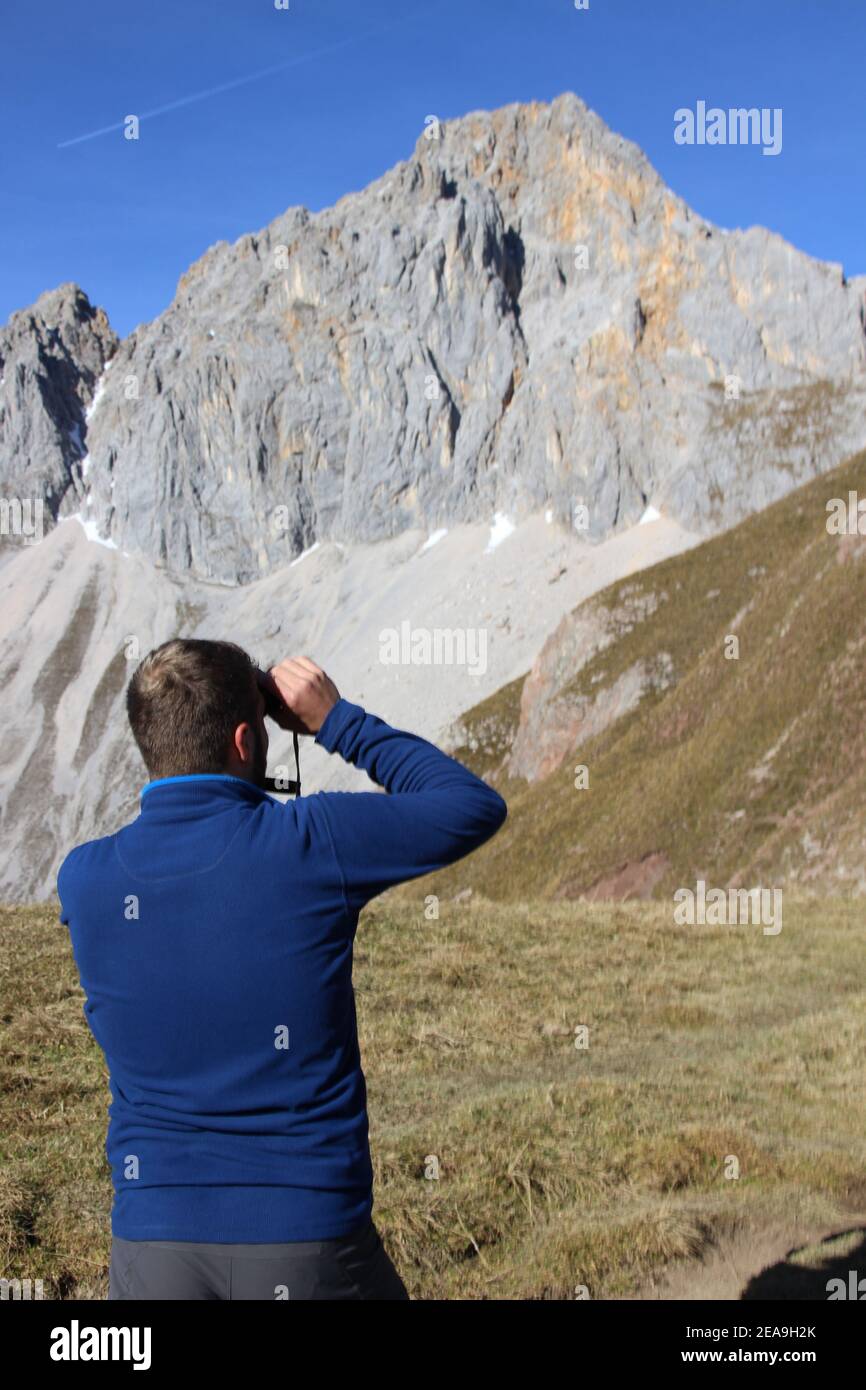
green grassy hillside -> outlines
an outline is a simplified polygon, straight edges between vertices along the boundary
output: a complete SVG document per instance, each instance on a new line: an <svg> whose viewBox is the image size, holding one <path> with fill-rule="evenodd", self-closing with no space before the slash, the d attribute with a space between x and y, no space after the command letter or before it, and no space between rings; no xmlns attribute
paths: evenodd
<svg viewBox="0 0 866 1390"><path fill-rule="evenodd" d="M463 863L397 891L409 900L431 890L446 896L469 887L496 900L590 895L667 897L701 877L718 886L795 886L844 893L866 891L866 538L829 535L826 502L854 490L866 498L866 454L816 480L725 534L605 590L575 611L574 620L615 638L576 669L564 670L541 715L547 719L603 713L626 676L639 673L643 698L587 741L567 743L558 769L535 781L509 776L508 761L529 687L517 681L472 710L462 719L456 755L499 787L509 803L509 820L492 842ZM739 659L725 659L726 637L739 637ZM588 767L589 788L575 788L575 766Z"/></svg>

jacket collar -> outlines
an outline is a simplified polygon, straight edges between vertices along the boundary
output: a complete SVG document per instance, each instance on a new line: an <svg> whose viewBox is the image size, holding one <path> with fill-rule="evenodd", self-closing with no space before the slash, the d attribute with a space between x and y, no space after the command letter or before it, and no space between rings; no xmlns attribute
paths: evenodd
<svg viewBox="0 0 866 1390"><path fill-rule="evenodd" d="M192 794L196 800L200 800L209 793L236 795L243 795L253 799L268 796L268 792L249 781L229 774L187 774L155 779L145 784L140 793L141 805L149 794L175 788L181 797L185 792Z"/></svg>

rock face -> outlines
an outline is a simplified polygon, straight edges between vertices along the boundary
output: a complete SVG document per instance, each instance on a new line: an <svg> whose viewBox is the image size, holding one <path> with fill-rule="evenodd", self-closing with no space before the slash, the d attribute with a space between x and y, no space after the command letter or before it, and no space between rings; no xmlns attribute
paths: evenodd
<svg viewBox="0 0 866 1390"><path fill-rule="evenodd" d="M0 477L4 497L43 500L45 512L55 519L62 500L80 474L87 428L86 412L93 399L95 385L119 342L102 310L93 308L86 297L74 284L66 284L41 296L32 308L15 313L0 331Z"/></svg>
<svg viewBox="0 0 866 1390"><path fill-rule="evenodd" d="M60 396L28 425L40 385L8 406L10 364L2 394L2 484L8 492L41 475L62 516L81 510L100 535L172 572L234 585L273 572L315 541L370 541L506 513L517 520L548 505L559 522L597 540L636 521L650 501L687 528L705 533L731 524L866 444L865 279L846 282L839 266L817 263L766 231L724 232L703 221L666 187L636 146L613 134L578 98L567 94L550 104L516 105L447 122L422 133L412 157L366 189L315 215L293 208L261 232L212 247L182 278L172 306L118 347L89 420L81 412L113 342L103 317L69 286L55 293L81 303L81 349ZM35 309L8 328L0 351L14 364L55 354ZM71 440L77 426L89 459L82 466Z"/></svg>
<svg viewBox="0 0 866 1390"><path fill-rule="evenodd" d="M622 622L621 614L609 612L602 604L588 603L576 612L566 615L539 651L521 691L520 720L505 768L510 775L532 781L553 775L569 752L584 745L638 706L654 676L641 661L634 663L601 688L581 689L580 676L594 660L617 640Z"/></svg>

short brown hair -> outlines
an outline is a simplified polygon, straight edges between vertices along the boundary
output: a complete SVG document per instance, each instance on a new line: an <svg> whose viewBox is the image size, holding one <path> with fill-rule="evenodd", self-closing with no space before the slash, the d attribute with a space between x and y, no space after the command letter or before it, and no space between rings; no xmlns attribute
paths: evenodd
<svg viewBox="0 0 866 1390"><path fill-rule="evenodd" d="M256 664L242 648L231 642L180 638L169 640L149 653L137 668L128 685L126 697L127 712L132 731L147 768L153 778L224 771L236 726L246 721L256 730L258 715Z"/></svg>

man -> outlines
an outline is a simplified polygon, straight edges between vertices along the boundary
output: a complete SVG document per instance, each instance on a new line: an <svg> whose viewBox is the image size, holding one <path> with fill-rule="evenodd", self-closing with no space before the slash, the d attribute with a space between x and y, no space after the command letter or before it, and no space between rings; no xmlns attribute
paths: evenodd
<svg viewBox="0 0 866 1390"><path fill-rule="evenodd" d="M135 672L126 691L129 723L151 778L142 790L140 816L118 832L75 848L61 864L57 888L86 999L84 1015L108 1062L112 1099L106 1148L114 1184L109 1299L404 1299L408 1296L372 1221L372 1172L352 981L353 940L361 907L386 888L457 861L491 837L507 817L503 798L465 768L418 736L396 730L340 696L331 679L307 657L285 660L266 674L234 643L176 638L151 651ZM263 790L268 747L266 716L362 769L387 792L321 792L283 804Z"/></svg>

